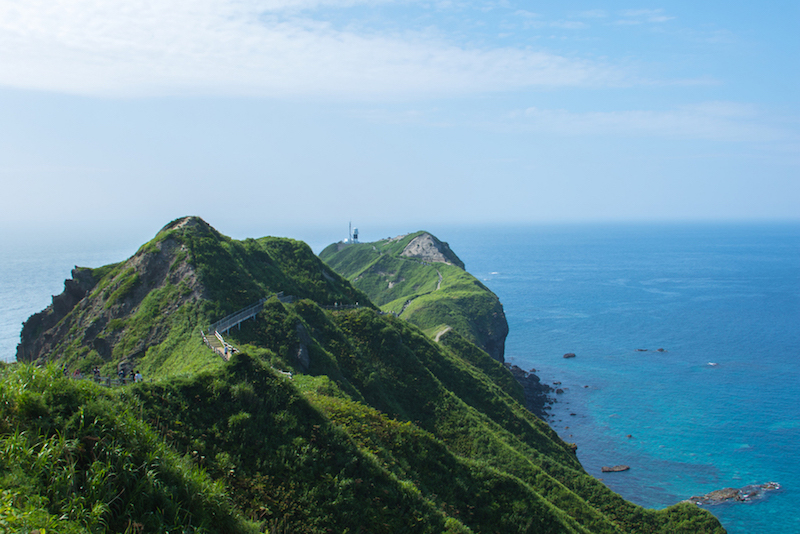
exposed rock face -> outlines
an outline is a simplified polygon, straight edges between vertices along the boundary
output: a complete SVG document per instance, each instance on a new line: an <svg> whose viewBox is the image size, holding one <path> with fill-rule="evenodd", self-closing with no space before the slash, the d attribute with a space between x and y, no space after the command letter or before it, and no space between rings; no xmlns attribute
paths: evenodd
<svg viewBox="0 0 800 534"><path fill-rule="evenodd" d="M481 346L492 358L502 363L504 362L505 341L509 332L508 323L502 305L498 300L495 305L495 308L488 319L488 327L485 332Z"/></svg>
<svg viewBox="0 0 800 534"><path fill-rule="evenodd" d="M440 241L429 233L424 233L411 240L401 253L401 256L411 257L430 262L438 262L454 264L463 269L466 268L464 264L450 248L448 244Z"/></svg>
<svg viewBox="0 0 800 534"><path fill-rule="evenodd" d="M143 300L150 292L167 284L183 288L170 310L161 310L169 314L187 301L202 298L205 290L198 280L198 273L186 260L184 246L171 236L163 240L142 249L107 275L112 279L104 281L105 287L96 288L101 279L96 279L98 270L76 267L72 272L72 279L66 280L64 292L53 298L53 303L44 310L31 316L23 325L16 356L18 361L28 362L45 360L63 344L76 342L96 352L104 359L110 359L117 342L123 336L123 329L107 328L112 320L122 320L136 312ZM137 346L126 348L123 358L137 359L151 346L164 340L168 332L156 325L152 327ZM187 217L173 222L161 231L206 223L197 217ZM124 285L128 288L115 296L114 292ZM79 340L74 338L76 331L81 333Z"/></svg>
<svg viewBox="0 0 800 534"><path fill-rule="evenodd" d="M65 288L62 294L52 297L52 304L43 311L32 315L23 325L21 336L22 342L17 346L17 361L33 361L41 351L42 347L48 346L55 333L51 331L86 295L97 283L90 269L82 269L76 266L71 272L72 278L65 280Z"/></svg>
<svg viewBox="0 0 800 534"><path fill-rule="evenodd" d="M547 409L550 407L546 405L550 400L547 394L552 392L552 388L546 384L542 383L539 377L532 372L528 372L515 365L505 364L517 381L523 388L526 406L531 413L544 420L546 419Z"/></svg>

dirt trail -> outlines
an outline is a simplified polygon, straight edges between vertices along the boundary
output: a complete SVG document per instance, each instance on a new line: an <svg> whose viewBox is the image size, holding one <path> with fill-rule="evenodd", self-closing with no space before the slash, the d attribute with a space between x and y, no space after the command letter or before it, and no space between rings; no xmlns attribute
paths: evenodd
<svg viewBox="0 0 800 534"><path fill-rule="evenodd" d="M437 333L434 339L437 344L440 340L441 336L452 330L452 327L448 326L447 327L443 329Z"/></svg>

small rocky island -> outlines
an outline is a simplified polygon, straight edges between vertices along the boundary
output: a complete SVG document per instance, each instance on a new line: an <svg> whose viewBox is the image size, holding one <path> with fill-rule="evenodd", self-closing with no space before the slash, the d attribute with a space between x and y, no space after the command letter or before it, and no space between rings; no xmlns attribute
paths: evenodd
<svg viewBox="0 0 800 534"><path fill-rule="evenodd" d="M614 466L604 466L601 468L601 472L605 473L616 472L620 472L629 470L631 468L627 465L618 465Z"/></svg>
<svg viewBox="0 0 800 534"><path fill-rule="evenodd" d="M775 482L768 482L763 484L748 485L741 488L725 488L718 490L699 496L693 496L687 501L699 505L712 505L725 503L746 502L750 502L764 497L767 492L775 491L781 489L780 483Z"/></svg>

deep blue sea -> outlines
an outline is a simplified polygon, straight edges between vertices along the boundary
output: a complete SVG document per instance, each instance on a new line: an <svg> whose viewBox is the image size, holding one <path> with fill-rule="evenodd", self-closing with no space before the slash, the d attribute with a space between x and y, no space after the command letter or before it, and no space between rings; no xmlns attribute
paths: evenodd
<svg viewBox="0 0 800 534"><path fill-rule="evenodd" d="M562 225L504 228L429 228L452 247L470 270L501 298L510 327L506 348L506 360L536 372L546 383L562 382L550 425L566 440L578 444L578 456L586 469L626 498L647 507L662 508L689 497L722 488L775 481L783 488L751 503L708 507L732 534L795 534L800 532L800 224L653 224L649 225ZM112 242L81 247L5 247L0 260L0 355L12 360L21 322L50 303L50 296L60 292L73 264L97 266L128 258L149 236L128 243ZM631 470L620 473L600 473L603 465L629 464ZM562 358L568 351L577 354L573 359Z"/></svg>
<svg viewBox="0 0 800 534"><path fill-rule="evenodd" d="M709 507L731 534L796 534L800 532L800 225L683 225L551 226L462 233L455 230L446 238L470 271L495 292L503 303L510 329L505 358L525 369L535 368L542 379L565 390L554 406L552 426L565 440L578 444L578 455L586 470L629 500L648 507L662 508L689 497L722 488L777 481L783 488L757 502ZM629 464L630 472L600 473L603 465ZM568 352L577 354L573 360L562 358Z"/></svg>

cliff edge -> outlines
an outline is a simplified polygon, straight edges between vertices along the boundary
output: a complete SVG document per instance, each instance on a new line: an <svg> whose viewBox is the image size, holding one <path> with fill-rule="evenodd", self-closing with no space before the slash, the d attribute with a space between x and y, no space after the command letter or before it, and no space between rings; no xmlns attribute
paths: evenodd
<svg viewBox="0 0 800 534"><path fill-rule="evenodd" d="M447 244L425 230L371 243L337 243L324 248L319 257L359 289L384 311L394 313L419 327L433 339L447 329L453 330L488 353L495 360L503 362L508 325L502 305L495 294L465 270L465 264Z"/></svg>

